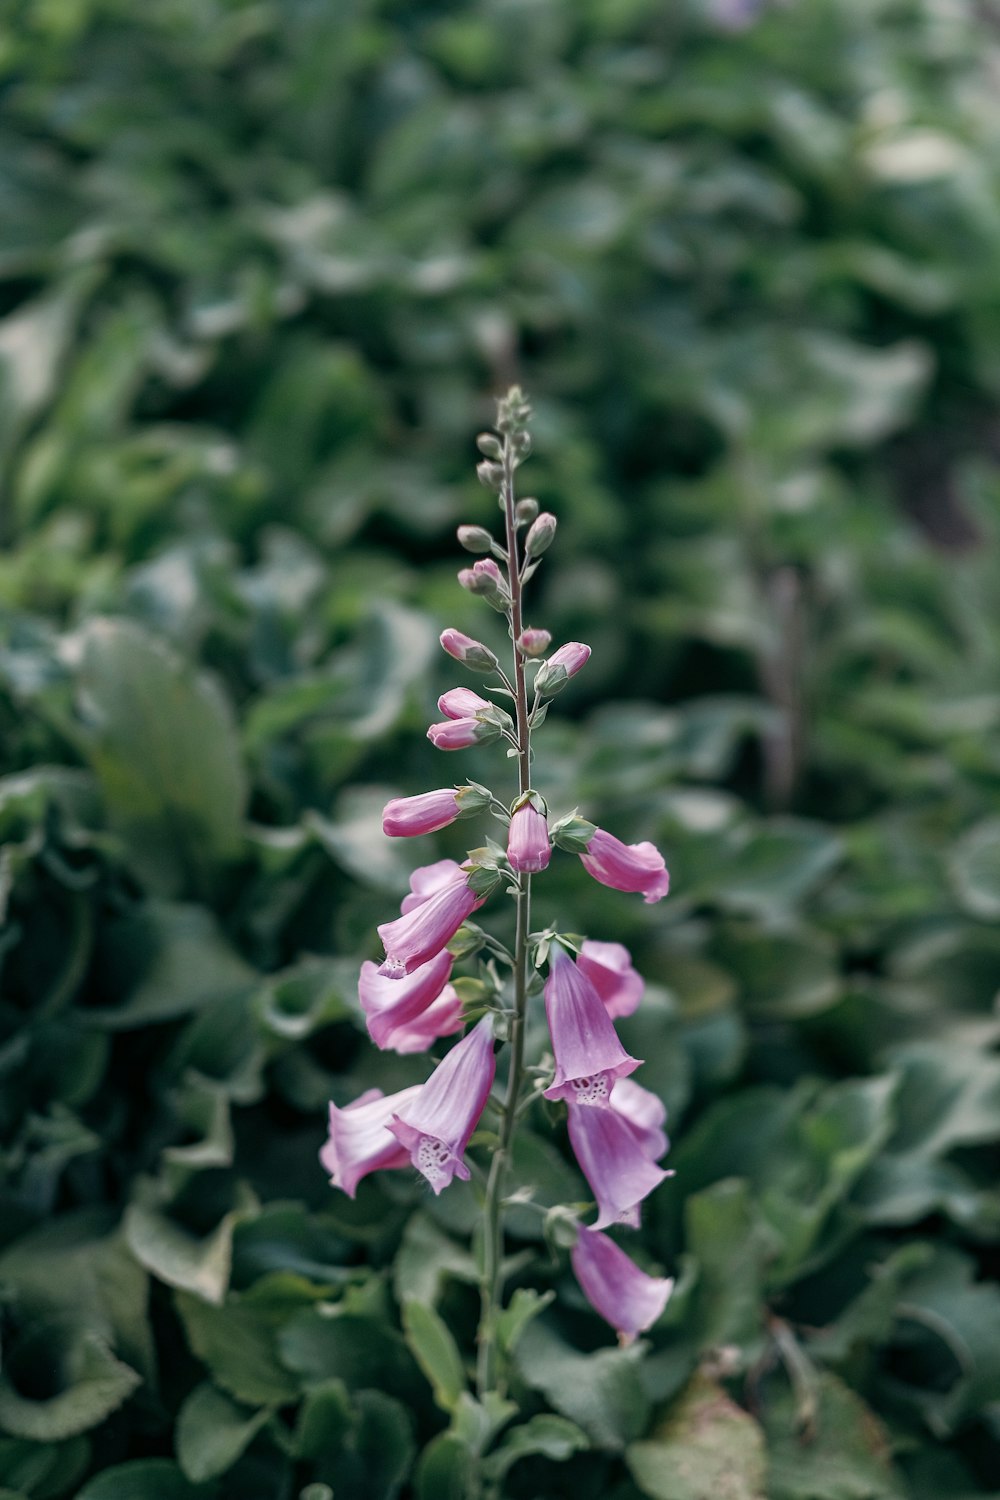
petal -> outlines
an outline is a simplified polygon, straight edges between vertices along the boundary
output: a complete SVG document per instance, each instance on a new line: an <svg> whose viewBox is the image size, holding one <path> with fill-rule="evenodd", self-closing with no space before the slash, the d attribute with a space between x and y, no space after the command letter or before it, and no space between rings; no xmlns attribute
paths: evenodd
<svg viewBox="0 0 1000 1500"><path fill-rule="evenodd" d="M594 1227L600 1229L630 1216L667 1175L662 1169L654 1165L629 1123L613 1109L598 1109L571 1104L569 1108L569 1135L578 1163L596 1198L599 1214Z"/></svg>
<svg viewBox="0 0 1000 1500"><path fill-rule="evenodd" d="M597 1312L618 1331L622 1342L629 1343L653 1325L663 1312L674 1286L673 1279L652 1277L643 1272L608 1236L596 1230L581 1228L571 1256L574 1271L585 1295Z"/></svg>

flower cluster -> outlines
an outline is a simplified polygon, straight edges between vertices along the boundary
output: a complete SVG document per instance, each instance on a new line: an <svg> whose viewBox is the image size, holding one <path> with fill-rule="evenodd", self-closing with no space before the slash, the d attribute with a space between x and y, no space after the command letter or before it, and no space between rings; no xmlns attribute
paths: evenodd
<svg viewBox="0 0 1000 1500"><path fill-rule="evenodd" d="M459 528L459 541L468 551L490 554L459 574L461 584L508 618L514 668L508 677L492 648L451 628L442 633L441 646L452 659L496 682L484 692L502 696L515 711L472 689L454 686L437 701L442 718L426 731L435 747L452 752L505 739L519 762L520 790L509 806L473 781L392 800L383 809L383 831L394 838L433 834L463 817L486 811L506 825L506 848L495 844L473 851L462 865L448 858L414 870L399 916L378 926L385 959L363 964L357 993L375 1045L401 1053L424 1052L440 1039L463 1031L423 1084L386 1096L374 1089L345 1107L330 1106L329 1135L320 1157L333 1185L353 1196L361 1179L370 1172L414 1166L437 1195L457 1177L471 1177L465 1153L495 1087L497 1036L512 1037L506 1096L492 1101L501 1122L484 1211L496 1228L515 1121L524 1108L524 1021L535 969L548 966L543 993L552 1058L550 1079L538 1093L565 1104L569 1142L596 1203L596 1218L578 1228L570 1259L581 1287L596 1310L628 1341L655 1323L670 1296L672 1281L644 1273L604 1232L614 1226L638 1227L641 1203L669 1174L658 1164L667 1150L664 1105L631 1077L641 1063L624 1049L614 1023L638 1007L644 986L622 944L526 933L529 882L547 870L555 847L576 854L591 877L608 887L658 902L669 890L663 855L649 842L629 845L574 813L551 822L545 801L530 783L532 729L542 722L546 705L588 662L590 647L569 641L550 654L551 634L521 622L522 590L555 536L556 519L529 500L514 502L513 472L527 448L526 405L516 390L500 403L498 433L481 436L480 478L498 494L506 525L504 545L479 525ZM506 996L490 965L478 987L479 1010L470 1014L453 979L454 957L485 940L478 928L466 943L459 931L499 885L507 885L519 905L515 951L490 940L511 967L513 996ZM490 1296L498 1295L500 1272L494 1252L480 1341L489 1342Z"/></svg>

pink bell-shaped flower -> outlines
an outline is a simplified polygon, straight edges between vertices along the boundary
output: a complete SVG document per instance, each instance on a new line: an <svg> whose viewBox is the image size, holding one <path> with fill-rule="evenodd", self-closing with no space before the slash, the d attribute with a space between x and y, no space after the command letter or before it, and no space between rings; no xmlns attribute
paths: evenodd
<svg viewBox="0 0 1000 1500"><path fill-rule="evenodd" d="M444 948L470 914L485 901L472 890L464 873L459 870L459 877L442 886L418 905L393 921L382 924L377 929L385 948L386 958L377 973L392 979L399 979L426 963Z"/></svg>
<svg viewBox="0 0 1000 1500"><path fill-rule="evenodd" d="M394 1029L388 1047L400 1054L409 1054L425 1052L441 1037L452 1035L464 1027L466 1019L463 1001L453 985L447 984L436 999L419 1015L412 1020Z"/></svg>
<svg viewBox="0 0 1000 1500"><path fill-rule="evenodd" d="M543 1092L546 1098L571 1100L580 1104L608 1107L614 1080L632 1073L641 1062L630 1056L622 1046L609 1016L594 986L558 945L554 944L551 951L549 973L545 986L545 1004L555 1063L555 1075L552 1085Z"/></svg>
<svg viewBox="0 0 1000 1500"><path fill-rule="evenodd" d="M615 1222L638 1228L640 1203L669 1175L653 1163L644 1147L643 1138L615 1108L599 1109L570 1103L568 1122L570 1140L579 1165L594 1194L599 1215L593 1227L601 1230Z"/></svg>
<svg viewBox="0 0 1000 1500"><path fill-rule="evenodd" d="M498 669L499 661L495 653L482 643L477 641L454 628L448 628L440 635L440 645L454 659L471 670L491 672Z"/></svg>
<svg viewBox="0 0 1000 1500"><path fill-rule="evenodd" d="M669 1140L663 1128L667 1113L666 1108L659 1096L639 1084L632 1078L619 1078L614 1085L611 1096L611 1109L626 1119L639 1140L646 1155L653 1161L659 1160L669 1148Z"/></svg>
<svg viewBox="0 0 1000 1500"><path fill-rule="evenodd" d="M649 841L627 846L605 830L597 828L589 840L586 851L579 856L588 872L602 884L621 891L642 893L647 904L657 902L667 894L669 887L669 877L662 854Z"/></svg>
<svg viewBox="0 0 1000 1500"><path fill-rule="evenodd" d="M422 1173L437 1196L456 1176L468 1181L470 1170L462 1159L495 1080L495 1063L491 1017L485 1016L450 1051L411 1100L393 1116L389 1128L400 1144L405 1147L414 1166Z"/></svg>
<svg viewBox="0 0 1000 1500"><path fill-rule="evenodd" d="M428 727L427 737L436 748L446 751L458 750L492 742L499 738L501 733L499 726L471 717L449 718L442 722L434 723Z"/></svg>
<svg viewBox="0 0 1000 1500"><path fill-rule="evenodd" d="M380 1049L403 1050L398 1047L396 1038L427 1012L448 984L453 963L451 955L444 949L425 964L420 966L401 979L388 978L380 974L376 965L370 961L363 964L360 972L358 992L371 1038Z"/></svg>
<svg viewBox="0 0 1000 1500"><path fill-rule="evenodd" d="M617 1330L622 1345L631 1344L638 1335L651 1327L663 1313L674 1287L674 1279L653 1277L644 1272L606 1235L597 1230L581 1227L571 1254L573 1269L585 1296L601 1317Z"/></svg>
<svg viewBox="0 0 1000 1500"><path fill-rule="evenodd" d="M354 1198L359 1180L373 1171L406 1166L410 1156L389 1129L389 1124L397 1110L412 1101L420 1091L420 1084L386 1096L377 1088L365 1092L350 1104L342 1108L330 1103L328 1139L320 1151L320 1160L333 1185Z"/></svg>
<svg viewBox="0 0 1000 1500"><path fill-rule="evenodd" d="M583 943L577 959L577 967L593 984L612 1019L632 1015L640 1004L645 986L641 976L632 965L631 956L625 946L619 943L600 942L587 939Z"/></svg>
<svg viewBox="0 0 1000 1500"><path fill-rule="evenodd" d="M529 799L517 806L513 814L509 825L507 850L508 860L513 870L526 873L538 873L548 866L551 856L551 849L545 813L534 805L534 801Z"/></svg>
<svg viewBox="0 0 1000 1500"><path fill-rule="evenodd" d="M464 873L460 865L453 859L445 858L417 868L411 874L409 882L410 890L401 903L401 914L406 915L447 885L462 879Z"/></svg>

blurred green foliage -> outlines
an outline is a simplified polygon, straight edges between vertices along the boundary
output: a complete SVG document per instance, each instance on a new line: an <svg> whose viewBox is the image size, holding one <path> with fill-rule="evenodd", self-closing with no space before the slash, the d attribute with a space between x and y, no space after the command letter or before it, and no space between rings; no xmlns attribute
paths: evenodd
<svg viewBox="0 0 1000 1500"><path fill-rule="evenodd" d="M0 1482L5 1500L383 1500L461 1496L477 1452L498 1495L662 1500L937 1500L993 1493L1000 1460L1000 1192L996 1180L1000 958L1000 604L994 559L1000 515L1000 14L991 0L420 0L36 0L0 21L0 1215ZM566 857L545 878L548 909L564 927L630 943L651 993L622 1034L670 1105L677 1176L652 1202L640 1253L680 1275L667 1315L639 1349L613 1350L561 1265L537 1254L537 1217L516 1215L517 1276L556 1297L517 1339L515 1405L481 1408L463 1387L475 1320L475 1267L461 1241L477 1210L462 1186L431 1202L404 1173L364 1183L355 1204L330 1193L317 1162L327 1101L422 1078L422 1061L374 1054L363 1033L353 980L415 857L380 837L383 797L487 772L471 752L444 764L421 737L435 694L452 680L434 645L440 627L492 628L454 583L454 524L491 521L470 441L512 378L523 380L539 412L530 483L562 520L531 622L594 644L593 659L546 726L541 765L545 795L666 850L675 893L653 910L597 887ZM525 1136L521 1169L544 1203L581 1197L581 1181L547 1131ZM451 829L415 858L457 852Z"/></svg>

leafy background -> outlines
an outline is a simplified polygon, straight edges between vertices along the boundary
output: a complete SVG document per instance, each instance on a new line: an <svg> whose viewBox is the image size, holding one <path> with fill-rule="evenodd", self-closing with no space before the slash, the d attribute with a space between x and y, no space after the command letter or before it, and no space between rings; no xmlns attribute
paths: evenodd
<svg viewBox="0 0 1000 1500"><path fill-rule="evenodd" d="M1000 1465L998 985L1000 981L1000 607L994 559L1000 512L1000 13L991 0L470 0L203 0L41 0L9 10L0 30L0 771L0 1473L4 1500L459 1498L477 1448L498 1494L631 1500L937 1500L995 1493ZM556 1297L511 1336L517 1409L504 1434L464 1389L476 1308L462 1189L433 1201L402 1173L364 1183L355 1204L330 1192L316 1162L327 1102L422 1077L420 1061L377 1056L364 1037L352 981L406 878L407 859L377 832L383 797L486 771L487 751L442 763L421 736L435 695L452 680L434 642L442 625L490 629L455 583L454 524L490 519L471 440L509 380L522 379L538 408L530 484L563 523L537 592L532 621L594 644L593 660L545 727L543 791L667 852L675 893L655 909L598 888L565 856L545 884L550 913L566 926L630 943L651 990L625 1038L670 1106L676 1175L651 1204L639 1254L679 1276L668 1314L638 1349L617 1351L526 1212L514 1219L515 1277ZM522 1167L544 1202L583 1196L557 1133L527 1136ZM425 860L459 848L447 833L423 846Z"/></svg>

